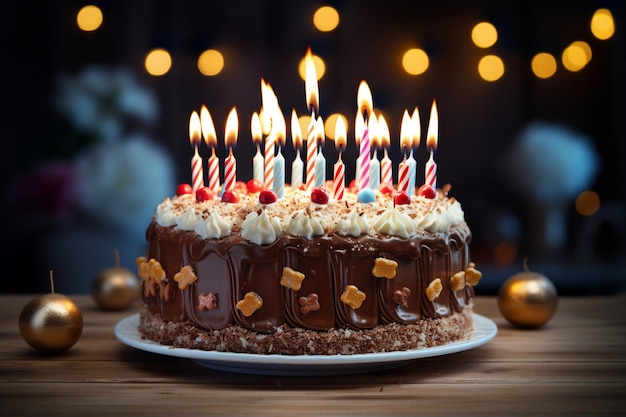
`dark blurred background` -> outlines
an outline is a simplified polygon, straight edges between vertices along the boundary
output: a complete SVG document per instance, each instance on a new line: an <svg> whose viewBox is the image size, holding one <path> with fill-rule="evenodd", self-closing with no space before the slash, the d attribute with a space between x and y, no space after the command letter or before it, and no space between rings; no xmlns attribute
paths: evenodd
<svg viewBox="0 0 626 417"><path fill-rule="evenodd" d="M423 167L428 157L425 142L431 103L436 98L439 113L438 184L452 183L451 195L460 200L473 233L472 257L485 276L476 292L493 294L507 277L520 270L526 257L529 268L551 277L561 294L597 294L626 289L626 164L620 160L626 156L626 46L624 40L624 3L620 1L332 1L188 1L158 0L75 2L7 1L0 5L3 56L2 167L3 268L5 282L0 292L48 291L48 270L54 270L57 291L68 293L88 292L96 273L115 264L114 249L119 250L122 266L135 270L134 259L144 253L143 232L158 201L174 193L176 184L190 181L189 114L205 103L211 112L218 135L218 157L225 158L224 127L228 111L236 105L239 116L239 137L236 149L239 179L250 179L255 148L250 135L250 115L261 108L260 78L272 84L288 123L292 108L304 116L307 112L304 84L297 71L308 46L326 65L319 83L321 116L342 113L349 122L348 148L344 157L349 177L355 168L354 120L358 82L365 78L372 91L375 109L383 113L390 127L392 160L400 162L399 135L402 111L419 107L423 139L415 154L418 164L418 183L423 182ZM567 70L561 59L566 47L584 41L592 55L578 70ZM403 68L402 55L410 48L420 48L429 58L427 71L412 76ZM609 39L597 39L589 25L598 9L608 9L616 27ZM219 50L225 62L220 72L212 77L200 73L197 60L204 50ZM145 59L156 47L168 51L172 64L164 75L149 75ZM476 67L485 55L496 55L504 63L504 73L494 81L483 80ZM486 49L474 45L471 35L475 24L487 21L497 29L497 41ZM83 31L77 24L78 12L91 3L99 8L104 18L97 30ZM315 27L312 17L321 6L331 6L339 13L339 24L327 33ZM530 68L534 55L547 51L556 59L556 73L540 79ZM337 155L331 140L323 148L328 162L328 178ZM290 133L284 151L288 166L295 156ZM204 143L199 150L205 161L210 151Z"/></svg>

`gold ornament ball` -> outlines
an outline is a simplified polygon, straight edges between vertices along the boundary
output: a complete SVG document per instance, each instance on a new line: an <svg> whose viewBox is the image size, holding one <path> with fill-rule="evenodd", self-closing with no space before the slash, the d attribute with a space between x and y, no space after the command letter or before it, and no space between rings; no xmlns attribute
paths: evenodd
<svg viewBox="0 0 626 417"><path fill-rule="evenodd" d="M21 336L30 346L39 351L51 354L60 353L69 349L76 343L82 334L83 324L82 314L74 302L64 295L52 293L36 297L24 306L19 317L19 328Z"/></svg>
<svg viewBox="0 0 626 417"><path fill-rule="evenodd" d="M92 295L98 306L103 309L108 310L122 310L127 308L139 297L139 284L138 279L134 273L125 268L116 267L106 269L99 273L92 285Z"/></svg>
<svg viewBox="0 0 626 417"><path fill-rule="evenodd" d="M557 298L557 292L553 283L546 276L533 272L527 271L516 274L507 279L500 288L498 296L498 306L502 314L511 324L523 328L537 328L545 324L551 319L555 312L558 304Z"/></svg>

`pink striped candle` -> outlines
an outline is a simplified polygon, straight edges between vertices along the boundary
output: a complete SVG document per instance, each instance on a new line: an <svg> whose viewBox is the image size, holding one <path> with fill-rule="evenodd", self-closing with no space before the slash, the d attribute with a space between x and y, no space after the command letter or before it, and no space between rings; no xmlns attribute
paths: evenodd
<svg viewBox="0 0 626 417"><path fill-rule="evenodd" d="M306 190L312 190L315 180L315 166L317 154L317 145L315 127L316 121L315 117L315 113L313 111L310 121L308 125L307 138L306 170Z"/></svg>
<svg viewBox="0 0 626 417"><path fill-rule="evenodd" d="M370 176L370 135L368 123L370 116L373 116L373 102L371 92L368 85L365 81L361 81L357 93L357 99L358 113L363 114L364 123L364 127L359 146L359 169L357 183L359 189L364 189L369 186Z"/></svg>
<svg viewBox="0 0 626 417"><path fill-rule="evenodd" d="M272 130L265 140L264 159L264 189L272 189L274 182L274 165L275 149L274 151L275 144L274 135L274 131Z"/></svg>
<svg viewBox="0 0 626 417"><path fill-rule="evenodd" d="M435 99L433 101L429 123L426 145L430 152L430 157L425 166L425 176L426 178L425 183L429 185L434 189L436 189L437 181L437 165L434 160L434 152L436 151L438 143L438 114Z"/></svg>
<svg viewBox="0 0 626 417"><path fill-rule="evenodd" d="M200 118L197 112L193 111L190 118L189 125L189 133L190 143L194 148L194 154L191 161L192 181L192 188L194 192L203 187L204 186L202 160L198 152L198 148L201 138L201 129Z"/></svg>
<svg viewBox="0 0 626 417"><path fill-rule="evenodd" d="M229 113L226 124L225 141L225 145L229 150L229 154L225 161L224 180L224 190L233 191L236 181L236 161L232 151L236 145L238 133L238 117L235 107Z"/></svg>

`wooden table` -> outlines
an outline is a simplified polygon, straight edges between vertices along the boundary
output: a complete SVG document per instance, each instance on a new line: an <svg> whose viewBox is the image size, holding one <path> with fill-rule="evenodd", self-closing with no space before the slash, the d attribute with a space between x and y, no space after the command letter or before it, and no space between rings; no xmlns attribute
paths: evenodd
<svg viewBox="0 0 626 417"><path fill-rule="evenodd" d="M486 345L461 353L418 360L397 369L367 374L326 377L285 377L244 375L205 369L190 360L161 356L127 347L115 338L113 331L116 322L136 311L106 312L98 310L89 296L73 296L84 316L83 336L74 347L63 355L54 357L44 356L34 351L21 339L18 329L18 317L21 309L32 296L0 295L0 415L67 416L125 415L168 416L196 415L269 416L344 415L501 415L505 414L560 415L626 415L626 294L602 297L560 298L558 311L548 325L538 330L519 330L509 326L500 314L494 297L477 297L475 312L493 319L499 327L498 336Z"/></svg>

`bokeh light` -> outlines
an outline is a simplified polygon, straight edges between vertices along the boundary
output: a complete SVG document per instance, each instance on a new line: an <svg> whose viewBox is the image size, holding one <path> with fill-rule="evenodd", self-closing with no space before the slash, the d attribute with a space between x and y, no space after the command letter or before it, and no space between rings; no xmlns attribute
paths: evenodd
<svg viewBox="0 0 626 417"><path fill-rule="evenodd" d="M564 49L561 59L564 67L569 71L576 72L584 68L591 59L591 48L586 42L580 41L574 42Z"/></svg>
<svg viewBox="0 0 626 417"><path fill-rule="evenodd" d="M423 73L428 69L429 65L429 58L425 51L421 49L417 48L413 48L406 51L403 56L402 61L402 65L404 69L408 74L413 75L419 75Z"/></svg>
<svg viewBox="0 0 626 417"><path fill-rule="evenodd" d="M596 192L587 190L580 193L576 199L575 204L576 211L581 215L586 216L590 216L597 212L600 207L600 197Z"/></svg>
<svg viewBox="0 0 626 417"><path fill-rule="evenodd" d="M513 264L517 258L518 254L518 249L516 244L511 241L505 240L500 242L494 247L493 254L494 261L497 265L504 266L508 266Z"/></svg>
<svg viewBox="0 0 626 417"><path fill-rule="evenodd" d="M328 32L334 30L338 26L340 19L339 14L335 8L328 6L323 6L316 10L313 17L313 22L316 28L320 31L324 32Z"/></svg>
<svg viewBox="0 0 626 417"><path fill-rule="evenodd" d="M324 61L318 55L313 55L313 60L314 60L317 78L319 81L325 73L326 66ZM299 63L298 70L300 76L302 80L306 80L306 75L305 58L302 58Z"/></svg>
<svg viewBox="0 0 626 417"><path fill-rule="evenodd" d="M224 67L224 59L222 54L218 51L213 49L209 49L204 51L199 57L197 62L198 68L201 73L206 76L214 76L220 73Z"/></svg>
<svg viewBox="0 0 626 417"><path fill-rule="evenodd" d="M335 131L337 120L341 117L344 122L346 127L348 127L348 121L345 116L338 113L334 113L327 117L325 121L324 128L326 138L333 140L335 139Z"/></svg>
<svg viewBox="0 0 626 417"><path fill-rule="evenodd" d="M591 20L591 24L590 25L592 33L597 39L604 40L611 38L614 34L615 30L615 25L613 17L611 12L607 9L598 9L594 14Z"/></svg>
<svg viewBox="0 0 626 417"><path fill-rule="evenodd" d="M539 78L545 79L549 78L554 75L557 69L557 64L556 60L553 55L545 52L541 52L534 56L531 62L531 67L534 74Z"/></svg>
<svg viewBox="0 0 626 417"><path fill-rule="evenodd" d="M168 51L158 48L153 50L148 53L145 59L145 66L146 70L150 75L157 76L161 76L167 73L171 69L172 63L171 57Z"/></svg>
<svg viewBox="0 0 626 417"><path fill-rule="evenodd" d="M479 62L478 67L478 72L481 77L486 81L492 82L498 80L503 76L505 69L504 64L501 58L495 55L487 55L482 58Z"/></svg>
<svg viewBox="0 0 626 417"><path fill-rule="evenodd" d="M475 45L481 48L487 48L495 44L498 38L498 34L495 26L488 22L481 22L476 24L472 30L471 36L473 41Z"/></svg>
<svg viewBox="0 0 626 417"><path fill-rule="evenodd" d="M103 21L103 15L101 10L97 6L91 5L87 5L80 9L77 15L77 24L80 29L84 31L94 31L98 29L101 25Z"/></svg>

